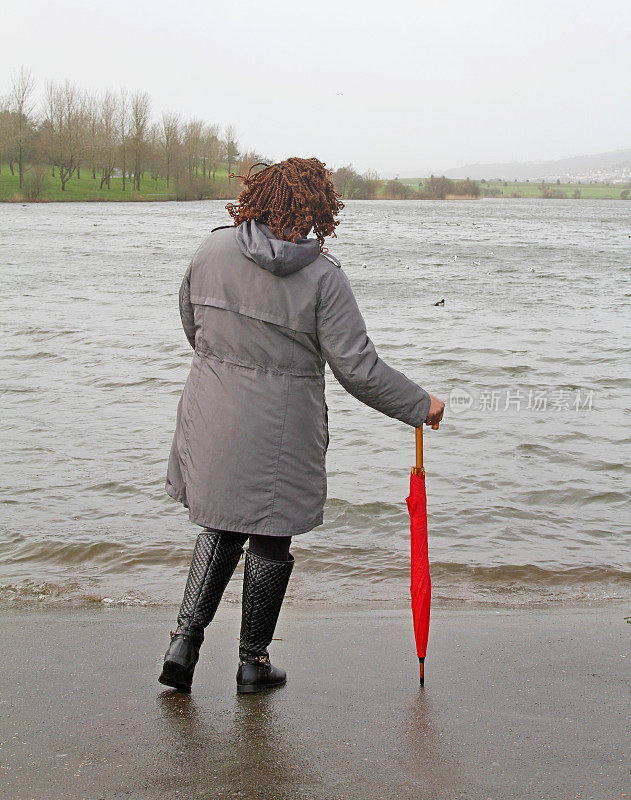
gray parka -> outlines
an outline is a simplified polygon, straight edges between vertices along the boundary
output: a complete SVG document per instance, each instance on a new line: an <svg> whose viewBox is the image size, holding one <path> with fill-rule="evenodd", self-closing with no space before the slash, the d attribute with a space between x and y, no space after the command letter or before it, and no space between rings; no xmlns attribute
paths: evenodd
<svg viewBox="0 0 631 800"><path fill-rule="evenodd" d="M277 239L267 226L254 221L214 230L199 247L186 273L179 293L180 311L184 331L195 353L177 412L176 428L168 465L166 488L168 494L189 508L190 521L206 527L275 536L288 536L307 532L322 523L326 489L325 455L328 443L324 369L327 361L340 384L359 400L385 414L416 427L424 423L431 403L427 392L378 358L348 281L336 258L321 254L316 239L302 239L295 243Z"/></svg>

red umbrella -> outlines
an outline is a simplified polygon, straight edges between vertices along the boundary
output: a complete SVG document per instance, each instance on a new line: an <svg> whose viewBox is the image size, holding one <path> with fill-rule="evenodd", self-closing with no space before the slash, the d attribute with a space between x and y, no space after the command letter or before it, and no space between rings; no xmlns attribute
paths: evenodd
<svg viewBox="0 0 631 800"><path fill-rule="evenodd" d="M423 467L423 430L420 426L416 431L416 466L411 468L410 485L410 493L406 499L411 521L411 602L415 637L420 666L420 684L424 686L424 664L429 633L431 590L428 554L427 508L426 503L425 471ZM438 428L437 424L431 427Z"/></svg>

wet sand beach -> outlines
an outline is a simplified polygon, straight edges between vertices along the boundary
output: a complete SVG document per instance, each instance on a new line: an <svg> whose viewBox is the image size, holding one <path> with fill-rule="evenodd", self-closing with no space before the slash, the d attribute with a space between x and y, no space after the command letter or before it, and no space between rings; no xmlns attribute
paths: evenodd
<svg viewBox="0 0 631 800"><path fill-rule="evenodd" d="M619 604L539 610L436 609L433 618L425 688L420 690L409 613L380 607L331 613L318 603L312 608L284 608L271 652L275 661L289 670L287 686L255 696L238 696L234 691L240 610L223 605L209 631L190 696L170 692L155 682L175 610L167 608L39 609L32 607L0 612L5 639L0 658L2 688L0 796L17 800L145 798L264 798L268 800L351 800L409 798L524 798L600 800L629 796L631 787L625 743L628 739L629 609Z"/></svg>

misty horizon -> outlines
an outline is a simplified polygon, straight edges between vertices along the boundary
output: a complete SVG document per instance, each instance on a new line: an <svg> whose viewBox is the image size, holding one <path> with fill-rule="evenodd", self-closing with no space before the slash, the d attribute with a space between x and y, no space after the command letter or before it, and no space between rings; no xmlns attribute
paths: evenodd
<svg viewBox="0 0 631 800"><path fill-rule="evenodd" d="M61 0L53 8L36 0L25 26L22 3L5 2L5 28L15 32L0 52L2 94L9 91L11 75L22 65L30 66L41 98L46 80L71 80L83 89L99 91L124 87L151 93L153 119L166 110L236 128L242 150L254 150L277 161L290 155L317 156L333 168L351 164L361 172L372 168L384 177L438 174L470 164L546 161L622 149L631 142L631 107L627 77L631 63L628 42L631 12L627 3L609 0L596 8L587 3L560 2L553 8L538 2L516 9L491 0L472 5L458 2L440 8L424 3L396 2L387 8L322 2L318 19L309 9L273 1L262 16L255 5L245 2L229 9L209 7L195 0L180 14L163 3L124 5L118 0L105 7L87 7L71 0ZM55 33L60 17L64 19L63 41Z"/></svg>

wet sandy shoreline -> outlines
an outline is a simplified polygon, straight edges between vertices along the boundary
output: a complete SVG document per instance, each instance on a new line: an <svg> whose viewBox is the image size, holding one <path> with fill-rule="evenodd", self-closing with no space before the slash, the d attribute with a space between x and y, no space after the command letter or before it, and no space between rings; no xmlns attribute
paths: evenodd
<svg viewBox="0 0 631 800"><path fill-rule="evenodd" d="M5 634L0 663L3 675L0 792L6 798L253 798L307 800L398 798L617 798L629 793L629 766L623 747L629 720L627 700L630 626L624 619L630 610L619 604L589 610L568 608L544 611L434 611L425 690L417 687L417 664L408 612L377 609L348 613L284 609L271 655L290 673L287 687L257 696L236 696L234 683L239 619L238 608L221 607L203 649L192 696L172 694L155 682L166 643L172 615L166 609L108 608L96 611L4 610L0 614Z"/></svg>

